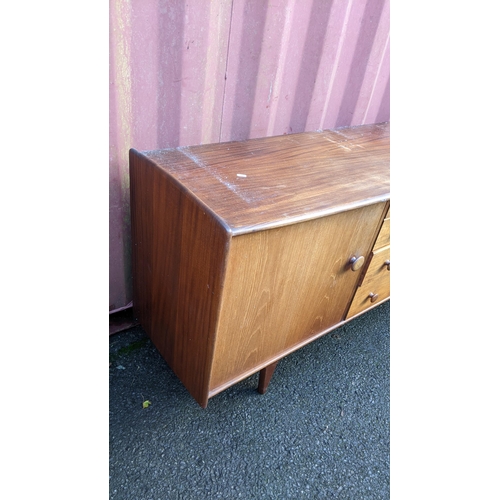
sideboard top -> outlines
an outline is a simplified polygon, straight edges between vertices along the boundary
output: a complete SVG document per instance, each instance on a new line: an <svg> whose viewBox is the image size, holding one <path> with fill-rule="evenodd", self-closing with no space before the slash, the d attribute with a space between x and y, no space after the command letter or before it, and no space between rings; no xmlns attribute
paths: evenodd
<svg viewBox="0 0 500 500"><path fill-rule="evenodd" d="M133 154L142 155L190 192L221 220L231 232L236 234L269 227L275 227L389 199L390 185L389 151L390 147L390 122L386 123L302 133L240 141L139 152L132 150Z"/></svg>

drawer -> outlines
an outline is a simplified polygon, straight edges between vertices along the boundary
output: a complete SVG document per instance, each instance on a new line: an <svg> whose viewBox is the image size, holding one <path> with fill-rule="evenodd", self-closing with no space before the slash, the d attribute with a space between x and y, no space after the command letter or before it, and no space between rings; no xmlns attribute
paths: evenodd
<svg viewBox="0 0 500 500"><path fill-rule="evenodd" d="M388 246L373 252L370 263L361 285L357 290L348 313L347 318L348 319L369 308L378 304L386 299L390 297L390 275L388 262L390 262L390 247Z"/></svg>
<svg viewBox="0 0 500 500"><path fill-rule="evenodd" d="M374 246L374 250L377 250L390 244L390 222L389 211L380 230L376 241Z"/></svg>

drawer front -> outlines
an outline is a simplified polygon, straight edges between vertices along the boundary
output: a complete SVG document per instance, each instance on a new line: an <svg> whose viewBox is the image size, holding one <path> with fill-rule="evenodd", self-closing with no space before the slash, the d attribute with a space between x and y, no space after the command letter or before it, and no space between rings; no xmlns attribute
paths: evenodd
<svg viewBox="0 0 500 500"><path fill-rule="evenodd" d="M386 246L374 252L367 271L362 283L356 293L348 313L347 319L367 309L376 305L386 299L390 297L390 265L386 263L390 263L390 247Z"/></svg>
<svg viewBox="0 0 500 500"><path fill-rule="evenodd" d="M374 246L374 250L377 250L390 244L390 218L388 213L381 228L378 236Z"/></svg>

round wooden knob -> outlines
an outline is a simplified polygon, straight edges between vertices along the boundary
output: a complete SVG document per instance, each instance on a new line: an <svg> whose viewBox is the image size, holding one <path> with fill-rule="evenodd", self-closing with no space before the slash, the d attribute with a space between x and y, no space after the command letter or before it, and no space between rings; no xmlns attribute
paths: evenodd
<svg viewBox="0 0 500 500"><path fill-rule="evenodd" d="M387 270L390 271L390 260L386 260L383 264L387 266Z"/></svg>
<svg viewBox="0 0 500 500"><path fill-rule="evenodd" d="M350 260L351 267L352 271L356 271L360 269L363 266L364 262L364 256L355 257L353 256Z"/></svg>
<svg viewBox="0 0 500 500"><path fill-rule="evenodd" d="M370 300L373 304L378 298L378 294L376 294L372 292L372 293L369 294Z"/></svg>

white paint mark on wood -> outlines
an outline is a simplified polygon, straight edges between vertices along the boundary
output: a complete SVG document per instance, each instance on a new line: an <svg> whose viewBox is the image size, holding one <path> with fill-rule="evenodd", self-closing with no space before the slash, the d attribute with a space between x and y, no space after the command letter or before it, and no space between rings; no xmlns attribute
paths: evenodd
<svg viewBox="0 0 500 500"><path fill-rule="evenodd" d="M193 161L198 166L206 171L224 185L231 191L244 201L249 204L250 204L254 201L240 192L237 186L225 180L219 175L217 171L205 163L198 157L189 150L189 147L179 147L178 150L183 154Z"/></svg>

